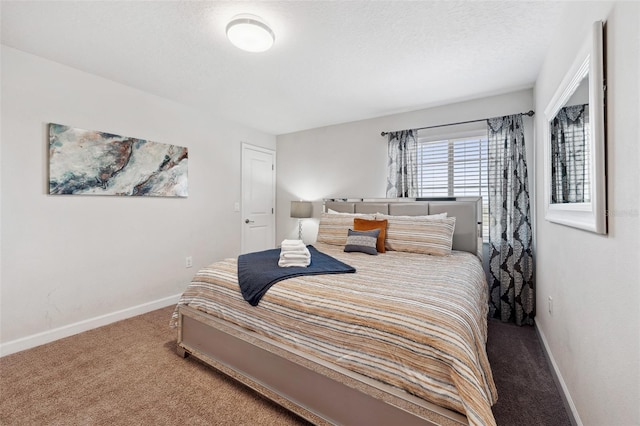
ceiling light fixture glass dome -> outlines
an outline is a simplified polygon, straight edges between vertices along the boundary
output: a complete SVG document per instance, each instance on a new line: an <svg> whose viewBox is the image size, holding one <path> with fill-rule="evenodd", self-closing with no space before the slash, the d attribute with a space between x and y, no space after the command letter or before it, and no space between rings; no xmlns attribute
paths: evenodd
<svg viewBox="0 0 640 426"><path fill-rule="evenodd" d="M271 29L262 19L257 16L248 14L242 14L234 17L228 24L226 28L226 34L231 43L243 50L250 52L263 52L271 48L275 41L275 34Z"/></svg>

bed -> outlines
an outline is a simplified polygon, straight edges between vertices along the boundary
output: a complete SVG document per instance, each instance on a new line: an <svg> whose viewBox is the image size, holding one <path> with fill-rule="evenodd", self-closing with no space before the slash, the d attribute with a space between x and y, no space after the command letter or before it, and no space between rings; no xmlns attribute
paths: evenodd
<svg viewBox="0 0 640 426"><path fill-rule="evenodd" d="M490 408L497 396L486 354L487 283L478 256L481 247L479 200L462 200L398 202L326 200L316 249L354 267L356 274L302 276L281 281L272 287L255 307L246 302L240 293L237 280L237 259L224 259L200 270L182 296L171 321L178 327L178 353L183 356L192 355L315 424L399 424L472 425L495 424ZM450 252L437 255L418 253L394 244L398 235L405 239L396 224L429 222L455 223ZM386 218L389 224L387 237L395 249L373 256L358 252L346 253L340 239L344 224L355 217L365 220ZM421 216L438 214L456 219L428 219Z"/></svg>

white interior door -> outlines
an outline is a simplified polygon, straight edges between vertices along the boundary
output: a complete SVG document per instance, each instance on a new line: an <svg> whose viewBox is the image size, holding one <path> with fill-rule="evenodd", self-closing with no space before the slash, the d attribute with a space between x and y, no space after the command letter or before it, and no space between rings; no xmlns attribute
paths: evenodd
<svg viewBox="0 0 640 426"><path fill-rule="evenodd" d="M275 151L242 143L242 238L241 249L242 253L252 252L275 248Z"/></svg>

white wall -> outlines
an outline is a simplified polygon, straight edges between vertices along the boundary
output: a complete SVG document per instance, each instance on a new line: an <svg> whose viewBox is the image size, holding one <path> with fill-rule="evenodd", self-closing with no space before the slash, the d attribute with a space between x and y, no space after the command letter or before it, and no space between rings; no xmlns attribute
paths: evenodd
<svg viewBox="0 0 640 426"><path fill-rule="evenodd" d="M405 113L298 132L277 137L277 241L287 238L297 238L297 220L289 218L289 204L292 199L314 200L314 216L318 218L322 210L322 199L333 197L367 197L374 198L386 196L387 148L387 138L380 135L381 131L390 131L487 118L523 112L533 109L533 90L522 90L512 93ZM303 235L306 242L314 242L317 232L317 220L304 220ZM526 141L533 141L533 120L525 115L524 120ZM528 145L528 158L533 159L533 143ZM530 175L531 188L533 181Z"/></svg>
<svg viewBox="0 0 640 426"><path fill-rule="evenodd" d="M4 354L138 312L174 302L199 267L223 257L237 255L240 250L240 214L233 211L233 203L240 200L240 141L275 149L275 137L211 117L176 103L3 46L2 53L1 262L1 340ZM51 122L189 147L189 198L173 198L77 196L48 196L48 151L47 126ZM193 256L193 268L185 269L185 256Z"/></svg>
<svg viewBox="0 0 640 426"><path fill-rule="evenodd" d="M535 87L536 111L544 111L594 21L605 20L608 85L608 119L607 144L609 235L603 236L551 223L544 220L544 204L537 205L537 325L551 354L579 421L586 425L640 425L640 195L640 153L639 110L640 4L633 2L583 4L573 9L564 21L565 25L548 53ZM543 146L541 138L536 148L537 164L536 187L538 194L543 194ZM548 295L553 297L553 315L549 314L546 307ZM543 124L541 115L537 121L537 133L542 136Z"/></svg>

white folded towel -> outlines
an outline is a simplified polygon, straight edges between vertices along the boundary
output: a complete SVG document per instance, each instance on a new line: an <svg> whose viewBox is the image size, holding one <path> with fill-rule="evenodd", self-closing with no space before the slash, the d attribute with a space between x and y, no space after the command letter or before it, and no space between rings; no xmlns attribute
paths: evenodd
<svg viewBox="0 0 640 426"><path fill-rule="evenodd" d="M303 241L299 240L284 240L281 244L281 250L284 251L289 252L302 251L306 250L306 246Z"/></svg>
<svg viewBox="0 0 640 426"><path fill-rule="evenodd" d="M292 249L288 248L282 248L281 246L281 252L288 253L306 254L307 249L305 248L307 247L296 248Z"/></svg>
<svg viewBox="0 0 640 426"><path fill-rule="evenodd" d="M281 245L281 250L278 265L281 267L308 267L311 261L311 256L310 252L302 240L284 240Z"/></svg>
<svg viewBox="0 0 640 426"><path fill-rule="evenodd" d="M292 253L283 253L280 255L280 259L295 260L303 260L305 261L310 259L310 256L302 253L298 254Z"/></svg>
<svg viewBox="0 0 640 426"><path fill-rule="evenodd" d="M309 250L307 249L309 248L304 247L304 249L299 251L289 251L281 249L280 256L280 258L303 259L309 259L311 255Z"/></svg>
<svg viewBox="0 0 640 426"><path fill-rule="evenodd" d="M278 264L281 267L308 267L310 264L310 259L305 260L301 259L292 259L280 258Z"/></svg>

